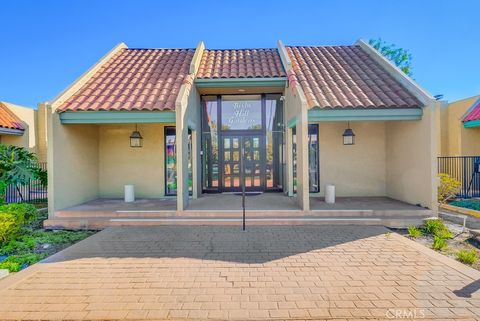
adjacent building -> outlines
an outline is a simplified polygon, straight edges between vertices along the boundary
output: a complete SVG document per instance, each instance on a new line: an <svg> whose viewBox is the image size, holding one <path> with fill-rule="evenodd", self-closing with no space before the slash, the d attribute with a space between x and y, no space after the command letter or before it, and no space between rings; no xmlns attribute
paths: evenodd
<svg viewBox="0 0 480 321"><path fill-rule="evenodd" d="M440 156L480 156L480 97L479 95L448 103L444 103L441 109L441 145Z"/></svg>
<svg viewBox="0 0 480 321"><path fill-rule="evenodd" d="M6 102L0 102L0 143L3 144L12 145L26 148L30 151L37 154L40 161L45 162L47 157L46 136L46 127L45 110L41 108L37 109L21 106Z"/></svg>

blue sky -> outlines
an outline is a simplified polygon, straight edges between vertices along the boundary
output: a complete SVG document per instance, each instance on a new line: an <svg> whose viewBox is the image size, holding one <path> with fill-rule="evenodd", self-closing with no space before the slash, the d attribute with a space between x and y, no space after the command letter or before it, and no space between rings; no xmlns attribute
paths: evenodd
<svg viewBox="0 0 480 321"><path fill-rule="evenodd" d="M49 1L0 0L0 100L31 106L52 99L115 45L123 41L130 47L195 47L200 39L210 48L275 47L278 38L291 45L335 45L352 44L358 39L381 38L409 50L413 56L413 78L433 94L444 94L446 99L455 100L480 94L480 50L478 14L480 10L480 1L410 1L352 1L279 1L149 1L143 0Z"/></svg>

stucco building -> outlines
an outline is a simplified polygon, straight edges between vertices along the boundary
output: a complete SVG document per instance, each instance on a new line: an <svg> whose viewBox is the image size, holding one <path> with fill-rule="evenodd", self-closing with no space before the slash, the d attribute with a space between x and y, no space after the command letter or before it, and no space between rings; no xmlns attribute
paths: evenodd
<svg viewBox="0 0 480 321"><path fill-rule="evenodd" d="M116 224L169 223L169 219L182 218L183 222L201 217L207 223L206 213L218 213L217 218L226 218L238 209L234 193L239 192L243 181L247 191L263 193L257 200L251 199L251 214L264 217L267 210L277 209L271 221L283 221L277 215L309 217L326 213L333 219L347 214L341 211L358 210L358 215L375 210L393 215L419 218L436 209L436 185L437 127L439 120L439 102L362 40L350 46L286 46L280 41L275 49L206 49L202 42L194 49L130 49L123 43L117 46L55 99L44 104L48 117L49 216L46 226L100 227ZM335 185L339 207L326 207L322 199L326 183ZM126 207L123 202L124 185L134 185L137 199L148 199Z"/></svg>
<svg viewBox="0 0 480 321"><path fill-rule="evenodd" d="M42 105L37 109L22 106L6 102L0 102L0 143L3 144L18 146L23 147L36 154L41 162L45 162L47 157L46 136L46 125L45 110Z"/></svg>
<svg viewBox="0 0 480 321"><path fill-rule="evenodd" d="M440 156L480 156L480 97L479 95L448 103L444 103L441 108L441 145Z"/></svg>

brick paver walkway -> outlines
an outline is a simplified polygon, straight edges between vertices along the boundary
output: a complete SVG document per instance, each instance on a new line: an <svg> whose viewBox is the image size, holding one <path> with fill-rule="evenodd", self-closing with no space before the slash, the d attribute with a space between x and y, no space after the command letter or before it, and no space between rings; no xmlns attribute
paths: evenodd
<svg viewBox="0 0 480 321"><path fill-rule="evenodd" d="M0 319L233 319L239 320L248 319L413 319L478 319L480 312L479 273L395 234L388 234L386 228L361 226L298 226L250 227L246 233L235 227L213 226L178 227L166 226L110 228L54 256L46 263L42 263L0 281Z"/></svg>

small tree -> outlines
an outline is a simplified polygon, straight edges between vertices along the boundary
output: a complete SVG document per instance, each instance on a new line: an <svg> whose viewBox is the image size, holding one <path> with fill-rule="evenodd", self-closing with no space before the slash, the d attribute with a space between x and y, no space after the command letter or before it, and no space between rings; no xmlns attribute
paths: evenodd
<svg viewBox="0 0 480 321"><path fill-rule="evenodd" d="M2 188L0 194L4 195L6 186L13 184L15 185L22 201L24 201L24 198L18 186L20 185L24 186L29 184L31 180L39 180L45 187L47 183L46 176L46 172L39 167L37 159L35 155L22 147L0 144L0 188Z"/></svg>
<svg viewBox="0 0 480 321"><path fill-rule="evenodd" d="M380 38L376 39L370 39L369 44L382 54L385 57L391 61L408 76L412 76L412 66L411 62L412 60L412 56L406 49L395 47L397 46L393 44L389 44L385 41Z"/></svg>
<svg viewBox="0 0 480 321"><path fill-rule="evenodd" d="M451 199L455 198L460 189L461 184L462 183L457 180L449 175L445 173L439 173L438 176L440 180L438 187L438 201L443 204L450 200Z"/></svg>

